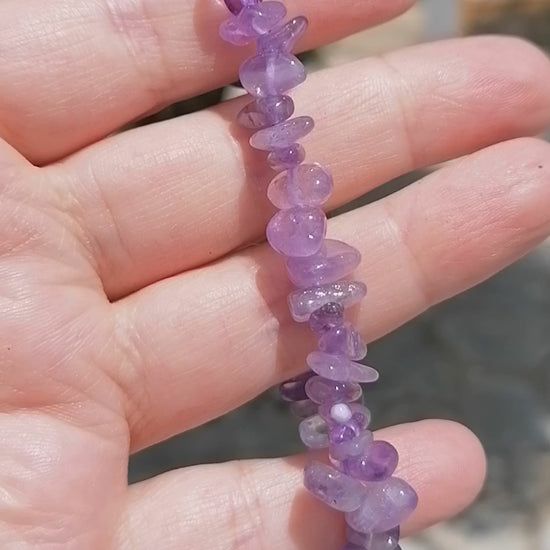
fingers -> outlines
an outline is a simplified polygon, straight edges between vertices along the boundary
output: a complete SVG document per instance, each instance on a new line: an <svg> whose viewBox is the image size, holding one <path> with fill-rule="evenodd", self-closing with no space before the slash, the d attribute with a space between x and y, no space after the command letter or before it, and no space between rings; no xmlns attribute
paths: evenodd
<svg viewBox="0 0 550 550"><path fill-rule="evenodd" d="M344 538L343 514L331 510L317 501L302 488L302 467L312 456L302 455L288 459L241 461L221 465L201 466L168 473L131 487L128 505L118 532L118 550L146 550L153 547L159 550L177 550L184 547L199 550L221 550L227 548L269 548L273 550L332 550L343 546ZM395 445L401 456L400 468L397 474L412 484L419 494L419 506L404 528L404 534L408 535L428 526L456 515L472 501L480 490L485 475L485 459L480 444L473 434L456 423L433 420L398 426L377 432L376 437L387 439Z"/></svg>
<svg viewBox="0 0 550 550"><path fill-rule="evenodd" d="M388 56L385 61L370 60L314 74L296 94L299 113L313 114L318 126L307 139L308 160L325 163L334 174L336 186L329 208L333 208L409 170L469 153L494 142L537 132L550 123L550 65L546 57L530 45L515 39L493 37L450 41L415 47ZM122 134L68 161L65 168L69 176L68 191L75 195L76 219L81 219L95 246L94 252L104 285L112 299L155 281L211 261L242 245L261 239L271 210L264 191L273 174L267 167L264 154L253 154L247 142L250 133L237 131L232 121L244 100L237 100L207 112Z"/></svg>
<svg viewBox="0 0 550 550"><path fill-rule="evenodd" d="M309 330L290 321L285 298L290 289L281 258L263 244L206 267L157 283L114 305L119 329L113 374L125 391L134 451L228 411L286 377L303 370L307 353L315 346ZM367 283L370 290L366 300L355 314L358 327L371 342L436 303L478 283L518 258L550 233L550 145L534 139L522 139L497 145L450 165L418 183L380 201L330 220L328 235L348 242L362 251L363 261L354 277Z"/></svg>
<svg viewBox="0 0 550 550"><path fill-rule="evenodd" d="M41 0L4 0L0 6L0 40L2 79L0 86L0 134L34 162L43 164L59 158L106 135L126 123L175 100L217 87L235 79L239 61L245 53L239 48L226 46L218 36L217 27L229 14L220 0L105 0L90 2L79 0L61 0L46 3ZM412 0L377 0L366 2L346 0L337 4L328 0L320 0L313 5L306 0L288 0L287 4L290 14L305 13L311 20L311 30L301 46L307 49L325 43L397 15L412 4Z"/></svg>

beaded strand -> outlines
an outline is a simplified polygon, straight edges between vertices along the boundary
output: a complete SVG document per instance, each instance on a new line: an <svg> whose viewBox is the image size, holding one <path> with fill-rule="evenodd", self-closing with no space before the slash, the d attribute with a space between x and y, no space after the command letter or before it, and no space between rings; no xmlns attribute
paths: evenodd
<svg viewBox="0 0 550 550"><path fill-rule="evenodd" d="M267 195L278 211L267 224L266 235L270 246L285 258L288 276L296 288L288 296L289 313L296 322L308 322L311 329L319 338L318 349L306 356L309 372L280 384L280 394L300 420L299 436L310 449L328 449L331 466L314 460L307 464L304 473L304 485L310 493L331 507L345 513L347 542L342 550L399 550L399 526L416 508L419 499L410 484L393 475L398 463L398 452L390 443L375 439L369 430L370 412L362 403L362 383L372 383L378 379L377 371L358 362L367 356L367 347L354 326L344 320L344 310L362 300L366 294L366 286L361 282L345 279L361 262L360 252L343 242L326 238L327 219L321 206L329 199L334 182L328 171L319 164L304 164L305 152L299 141L313 130L314 122L310 116L294 116L294 102L287 92L307 79L305 68L291 52L309 24L304 16L298 16L285 23L286 9L282 2L254 0L224 0L232 16L220 25L220 36L229 43L240 46L255 42L257 53L242 63L239 73L241 83L254 100L243 108L237 116L238 123L254 132L249 141L253 148L268 152L267 162L278 173L268 186Z"/></svg>

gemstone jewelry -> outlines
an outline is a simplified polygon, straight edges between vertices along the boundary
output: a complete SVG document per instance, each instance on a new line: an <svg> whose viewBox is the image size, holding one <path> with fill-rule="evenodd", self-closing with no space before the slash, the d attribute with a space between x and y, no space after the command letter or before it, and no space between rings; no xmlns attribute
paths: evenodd
<svg viewBox="0 0 550 550"><path fill-rule="evenodd" d="M287 92L302 83L306 77L304 66L291 52L309 24L305 17L298 16L285 23L286 7L278 1L244 0L223 0L232 15L220 25L220 36L229 43L240 46L255 42L256 54L243 62L239 70L240 82L253 99L237 116L238 123L253 131L250 141L251 147L268 152L267 163L278 173L268 186L267 197L279 210L267 224L266 236L271 247L285 258L288 276L296 288L288 296L289 313L296 322L308 322L310 328L318 337L318 349L306 356L309 372L280 384L280 394L300 420L299 433L304 444L312 449L328 449L330 465L315 461L308 462L304 474L304 485L310 493L331 507L345 513L347 543L342 550L399 550L399 526L417 506L418 498L412 486L394 475L398 462L398 451L388 442L374 439L369 429L370 412L362 403L362 383L372 383L378 379L377 371L359 362L367 355L366 344L352 324L344 320L344 310L366 297L366 286L361 282L345 279L359 265L361 258L357 249L341 241L326 239L327 219L322 207L332 193L333 181L328 171L319 164L305 164L305 150L298 142L313 130L314 122L310 116L294 116L294 102Z"/></svg>

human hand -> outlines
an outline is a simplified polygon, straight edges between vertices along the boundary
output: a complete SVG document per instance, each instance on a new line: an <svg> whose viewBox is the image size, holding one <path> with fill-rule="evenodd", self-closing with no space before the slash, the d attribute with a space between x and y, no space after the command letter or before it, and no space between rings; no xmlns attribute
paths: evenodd
<svg viewBox="0 0 550 550"><path fill-rule="evenodd" d="M231 123L244 100L240 98L201 113L105 137L130 121L172 102L233 81L243 50L226 47L217 36L217 26L226 15L224 7L205 0L55 0L4 0L0 5L0 136L0 250L0 547L4 550L92 550L258 549L335 550L343 540L342 519L299 489L303 457L191 467L127 487L127 455L226 412L300 370L312 341L307 329L290 322L284 301L288 288L280 259L259 241L271 211L263 194L270 177L263 155L249 150L246 134ZM525 253L550 233L550 147L542 141L514 138L539 132L550 120L550 65L540 51L518 40L494 37L465 39L426 45L314 74L294 93L299 113L313 115L318 127L305 142L309 158L329 166L337 181L331 209L408 170L473 153L391 197L331 220L328 235L348 241L363 252L364 261L356 278L368 282L370 294L357 316L358 325L372 341L429 307L479 282ZM389 428L382 433L401 453L400 473L419 492L420 504L406 528L407 534L455 515L476 496L484 477L484 455L474 435L454 423L433 420ZM396 15L411 4L411 0L329 1L288 0L289 11L308 15L312 26L302 47L313 47Z"/></svg>

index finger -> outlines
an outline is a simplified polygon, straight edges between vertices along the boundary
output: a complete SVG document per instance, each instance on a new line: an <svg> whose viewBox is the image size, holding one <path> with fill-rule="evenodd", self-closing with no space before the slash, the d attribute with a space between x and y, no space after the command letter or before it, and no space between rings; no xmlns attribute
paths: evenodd
<svg viewBox="0 0 550 550"><path fill-rule="evenodd" d="M172 102L222 85L235 79L239 63L246 54L239 48L227 48L218 35L218 25L230 14L221 0L58 0L47 2L40 0L4 0L0 5L0 70L3 77L0 83L0 135L35 163L44 164L60 158L103 137L127 123ZM413 4L414 0L371 0L367 2L320 0L287 0L285 4L290 16L302 13L310 19L311 27L299 47L307 49L329 42L395 16Z"/></svg>

